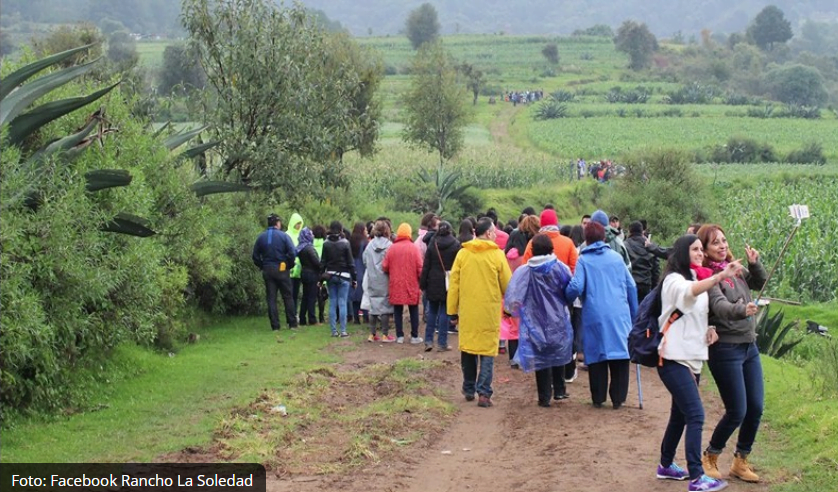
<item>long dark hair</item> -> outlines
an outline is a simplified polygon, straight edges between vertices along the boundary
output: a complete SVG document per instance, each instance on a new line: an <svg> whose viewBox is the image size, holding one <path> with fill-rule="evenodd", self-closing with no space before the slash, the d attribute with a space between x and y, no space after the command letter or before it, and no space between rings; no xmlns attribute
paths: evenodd
<svg viewBox="0 0 838 492"><path fill-rule="evenodd" d="M663 273L660 278L661 284L667 276L672 273L678 273L688 280L692 279L692 274L690 266L690 246L700 238L693 234L687 234L678 238L675 242Z"/></svg>
<svg viewBox="0 0 838 492"><path fill-rule="evenodd" d="M462 243L469 241L474 239L474 223L467 218L461 222L459 230L458 240Z"/></svg>
<svg viewBox="0 0 838 492"><path fill-rule="evenodd" d="M361 251L361 247L366 240L367 240L366 227L365 223L360 221L355 223L349 239L353 258L359 258Z"/></svg>

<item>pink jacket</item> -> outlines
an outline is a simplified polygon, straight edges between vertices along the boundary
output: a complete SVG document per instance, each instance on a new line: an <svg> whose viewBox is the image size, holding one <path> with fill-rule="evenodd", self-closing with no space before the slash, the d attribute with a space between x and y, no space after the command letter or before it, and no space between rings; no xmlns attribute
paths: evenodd
<svg viewBox="0 0 838 492"><path fill-rule="evenodd" d="M395 243L389 248L383 261L382 268L385 273L389 273L389 299L391 305L419 305L421 298L421 291L419 285L419 279L421 274L423 261L418 249L409 238L401 237L396 239Z"/></svg>

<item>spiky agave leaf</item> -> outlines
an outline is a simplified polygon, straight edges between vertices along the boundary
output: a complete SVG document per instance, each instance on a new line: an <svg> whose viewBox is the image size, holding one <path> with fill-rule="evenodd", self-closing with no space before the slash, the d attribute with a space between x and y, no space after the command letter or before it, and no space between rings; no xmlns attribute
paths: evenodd
<svg viewBox="0 0 838 492"><path fill-rule="evenodd" d="M37 73L52 65L59 63L79 52L88 49L96 43L92 43L46 57L24 66L0 80L0 100L2 100L17 87Z"/></svg>
<svg viewBox="0 0 838 492"><path fill-rule="evenodd" d="M193 184L191 188L199 198L207 195L221 193L249 191L252 189L248 186L243 184L223 181L200 181Z"/></svg>
<svg viewBox="0 0 838 492"><path fill-rule="evenodd" d="M206 142L191 148L181 153L176 157L179 159L186 159L196 157L200 155L211 148L215 147L221 143L220 141L213 141L211 142Z"/></svg>
<svg viewBox="0 0 838 492"><path fill-rule="evenodd" d="M164 140L164 144L169 150L173 150L195 137L205 130L206 130L207 126L206 125L198 128L187 131L182 132L171 136Z"/></svg>
<svg viewBox="0 0 838 492"><path fill-rule="evenodd" d="M10 124L9 131L9 144L14 145L19 144L32 133L48 123L99 99L116 87L121 81L85 96L64 99L47 103L13 119Z"/></svg>
<svg viewBox="0 0 838 492"><path fill-rule="evenodd" d="M121 212L110 222L101 227L100 230L104 232L111 232L141 237L149 237L157 233L147 227L149 222L145 219L128 213Z"/></svg>
<svg viewBox="0 0 838 492"><path fill-rule="evenodd" d="M91 70L98 59L85 64L62 69L39 78L12 91L0 101L0 125L8 124L26 109L31 103L53 90L67 83Z"/></svg>
<svg viewBox="0 0 838 492"><path fill-rule="evenodd" d="M114 187L120 187L129 185L133 178L127 170L119 169L101 169L99 170L93 170L85 173L86 186L86 190L91 192Z"/></svg>

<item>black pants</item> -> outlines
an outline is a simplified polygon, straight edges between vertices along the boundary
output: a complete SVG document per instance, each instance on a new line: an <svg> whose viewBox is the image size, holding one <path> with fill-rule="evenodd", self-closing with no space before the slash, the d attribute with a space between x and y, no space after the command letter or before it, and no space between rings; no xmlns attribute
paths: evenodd
<svg viewBox="0 0 838 492"><path fill-rule="evenodd" d="M551 397L565 394L564 366L554 366L556 367L547 368L535 371L537 389L538 393L538 399L540 403L549 403Z"/></svg>
<svg viewBox="0 0 838 492"><path fill-rule="evenodd" d="M272 330L280 330L277 300L277 290L281 294L283 301L285 314L288 326L292 328L296 328L297 322L292 292L292 282L288 271L280 272L276 266L272 265L263 267L262 273L266 288L266 295L268 307L268 315Z"/></svg>
<svg viewBox="0 0 838 492"><path fill-rule="evenodd" d="M315 325L317 321L316 313L315 309L318 296L318 282L316 279L313 281L302 281L302 297L299 304L299 325Z"/></svg>
<svg viewBox="0 0 838 492"><path fill-rule="evenodd" d="M411 329L411 338L418 338L419 314L418 309L418 305L408 305L408 307ZM403 322L403 317L404 305L394 305L394 319L396 330L396 337L404 337Z"/></svg>
<svg viewBox="0 0 838 492"><path fill-rule="evenodd" d="M626 400L628 392L630 369L629 359L623 359L621 360L613 360L603 361L588 365L589 378L591 394L593 403L600 404L606 400L606 391L608 394L613 404L623 404ZM610 372L610 386L609 383L609 370Z"/></svg>
<svg viewBox="0 0 838 492"><path fill-rule="evenodd" d="M507 343L507 350L510 362L511 360L512 362L517 351L519 341L517 339L513 340L508 340Z"/></svg>
<svg viewBox="0 0 838 492"><path fill-rule="evenodd" d="M637 284L636 288L637 292L638 306L642 302L645 297L651 292L652 288L651 284Z"/></svg>

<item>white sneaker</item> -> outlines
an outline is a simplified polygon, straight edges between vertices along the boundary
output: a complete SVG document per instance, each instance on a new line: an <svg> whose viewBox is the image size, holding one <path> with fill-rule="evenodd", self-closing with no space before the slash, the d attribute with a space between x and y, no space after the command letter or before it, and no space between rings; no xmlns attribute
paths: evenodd
<svg viewBox="0 0 838 492"><path fill-rule="evenodd" d="M424 343L424 340L422 338L418 337L412 337L410 343L413 344L420 344Z"/></svg>
<svg viewBox="0 0 838 492"><path fill-rule="evenodd" d="M403 344L404 342L404 337L397 337L396 339L396 343L399 344Z"/></svg>
<svg viewBox="0 0 838 492"><path fill-rule="evenodd" d="M578 370L579 369L575 370L573 376L570 378L565 378L565 383L569 384L574 382L577 379L578 375Z"/></svg>

